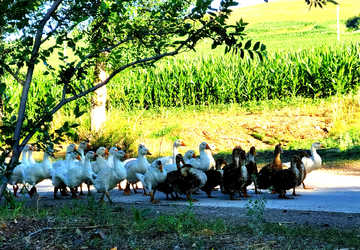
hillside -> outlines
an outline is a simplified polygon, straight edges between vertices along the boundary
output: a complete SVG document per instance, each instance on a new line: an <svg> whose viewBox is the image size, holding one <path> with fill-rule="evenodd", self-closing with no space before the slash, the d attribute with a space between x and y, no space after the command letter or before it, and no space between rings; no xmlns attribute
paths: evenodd
<svg viewBox="0 0 360 250"><path fill-rule="evenodd" d="M312 7L310 11L308 5L307 6L303 0L280 0L262 4L240 8L235 8L229 23L233 23L242 17L247 22L251 24L263 22L288 21L292 21L323 22L337 19L337 6L333 4L329 3L322 9L318 7L316 8ZM358 0L338 0L340 7L340 20L345 20L352 16L360 14L360 5Z"/></svg>

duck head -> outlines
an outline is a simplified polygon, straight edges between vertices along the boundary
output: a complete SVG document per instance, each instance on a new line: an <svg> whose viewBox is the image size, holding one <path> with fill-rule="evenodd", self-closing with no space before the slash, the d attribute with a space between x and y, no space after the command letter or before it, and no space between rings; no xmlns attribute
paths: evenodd
<svg viewBox="0 0 360 250"><path fill-rule="evenodd" d="M177 147L182 146L186 146L186 145L183 140L179 140L181 139L177 140L174 142L174 146Z"/></svg>
<svg viewBox="0 0 360 250"><path fill-rule="evenodd" d="M281 146L281 143L277 144L275 147L274 156L277 156L279 154L284 153Z"/></svg>
<svg viewBox="0 0 360 250"><path fill-rule="evenodd" d="M199 145L199 151L207 149L211 150L210 146L207 144L209 143L203 142Z"/></svg>
<svg viewBox="0 0 360 250"><path fill-rule="evenodd" d="M160 171L162 174L163 170L162 162L160 160L158 161L157 162L157 167Z"/></svg>
<svg viewBox="0 0 360 250"><path fill-rule="evenodd" d="M122 159L125 155L125 152L122 150L117 150L114 154L114 156L118 158L118 159Z"/></svg>
<svg viewBox="0 0 360 250"><path fill-rule="evenodd" d="M111 149L110 147L109 153L110 155L114 155L116 151L117 153L118 149L116 147L112 147Z"/></svg>

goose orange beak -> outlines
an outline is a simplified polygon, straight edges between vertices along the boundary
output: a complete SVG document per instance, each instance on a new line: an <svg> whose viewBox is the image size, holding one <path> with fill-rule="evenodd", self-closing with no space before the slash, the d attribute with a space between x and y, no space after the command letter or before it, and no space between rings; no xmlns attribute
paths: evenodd
<svg viewBox="0 0 360 250"><path fill-rule="evenodd" d="M207 143L206 145L206 149L212 150L211 149Z"/></svg>
<svg viewBox="0 0 360 250"><path fill-rule="evenodd" d="M74 150L77 150L77 146L76 147L75 145Z"/></svg>
<svg viewBox="0 0 360 250"><path fill-rule="evenodd" d="M29 146L29 150L33 150L32 146Z"/></svg>
<svg viewBox="0 0 360 250"><path fill-rule="evenodd" d="M159 167L159 169L162 173L163 172L163 168L161 164Z"/></svg>
<svg viewBox="0 0 360 250"><path fill-rule="evenodd" d="M80 162L81 160L81 159L80 155L77 155L77 158Z"/></svg>
<svg viewBox="0 0 360 250"><path fill-rule="evenodd" d="M197 159L196 155L194 154L196 153L193 153L192 158L193 158Z"/></svg>
<svg viewBox="0 0 360 250"><path fill-rule="evenodd" d="M186 146L186 145L183 140L181 143L181 146Z"/></svg>
<svg viewBox="0 0 360 250"><path fill-rule="evenodd" d="M94 157L98 156L96 155L98 154L94 153Z"/></svg>
<svg viewBox="0 0 360 250"><path fill-rule="evenodd" d="M107 149L105 149L105 154L108 155L109 155L109 153Z"/></svg>
<svg viewBox="0 0 360 250"><path fill-rule="evenodd" d="M147 154L148 155L152 155L149 150Z"/></svg>
<svg viewBox="0 0 360 250"><path fill-rule="evenodd" d="M87 143L87 148L90 149L91 147L90 143Z"/></svg>

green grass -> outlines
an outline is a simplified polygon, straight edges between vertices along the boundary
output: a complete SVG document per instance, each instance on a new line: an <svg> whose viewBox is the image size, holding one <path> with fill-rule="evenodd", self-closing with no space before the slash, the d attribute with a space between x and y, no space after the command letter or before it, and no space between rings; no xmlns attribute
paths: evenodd
<svg viewBox="0 0 360 250"><path fill-rule="evenodd" d="M207 249L221 247L245 246L249 248L271 248L275 247L281 249L306 249L323 248L328 249L356 247L360 244L359 232L358 228L345 228L332 226L328 227L305 225L299 222L293 224L281 221L277 222L268 222L262 221L263 206L258 207L258 203L249 203L254 213L245 217L242 210L232 218L222 219L215 216L211 218L197 215L196 207L191 206L175 208L173 212L157 212L150 208L144 209L135 205L130 208L94 202L90 198L83 202L75 201L71 204L59 205L43 208L46 218L34 212L34 208L26 207L20 214L13 216L0 217L0 226L8 225L11 232L6 229L0 238L0 245L8 249L10 245L6 238L11 237L11 247L32 249L39 245L43 246L47 244L57 248L77 249L84 248L97 248L110 249L116 246L124 248L139 249L152 248L171 249L180 244L185 248ZM11 209L0 208L0 214L3 215L5 211L12 214ZM15 220L17 221L16 230L13 230ZM254 231L254 225L258 229Z"/></svg>

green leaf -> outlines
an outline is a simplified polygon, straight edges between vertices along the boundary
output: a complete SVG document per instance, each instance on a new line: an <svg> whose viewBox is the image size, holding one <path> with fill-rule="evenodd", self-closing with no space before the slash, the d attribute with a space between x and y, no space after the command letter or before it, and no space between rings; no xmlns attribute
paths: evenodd
<svg viewBox="0 0 360 250"><path fill-rule="evenodd" d="M247 51L251 46L251 40L248 40L245 45L244 47Z"/></svg>
<svg viewBox="0 0 360 250"><path fill-rule="evenodd" d="M250 50L248 50L248 52L250 56L250 57L253 61L254 57L253 52Z"/></svg>
<svg viewBox="0 0 360 250"><path fill-rule="evenodd" d="M242 49L240 49L240 56L243 60L245 53L244 55L244 50Z"/></svg>
<svg viewBox="0 0 360 250"><path fill-rule="evenodd" d="M260 42L256 42L256 43L253 48L253 50L258 50L260 46Z"/></svg>
<svg viewBox="0 0 360 250"><path fill-rule="evenodd" d="M260 48L260 51L265 51L266 49L266 47L263 43Z"/></svg>
<svg viewBox="0 0 360 250"><path fill-rule="evenodd" d="M63 41L63 38L60 36L59 35L56 39L56 44L61 45L62 45Z"/></svg>
<svg viewBox="0 0 360 250"><path fill-rule="evenodd" d="M6 89L6 84L4 83L0 83L0 95L4 93Z"/></svg>

